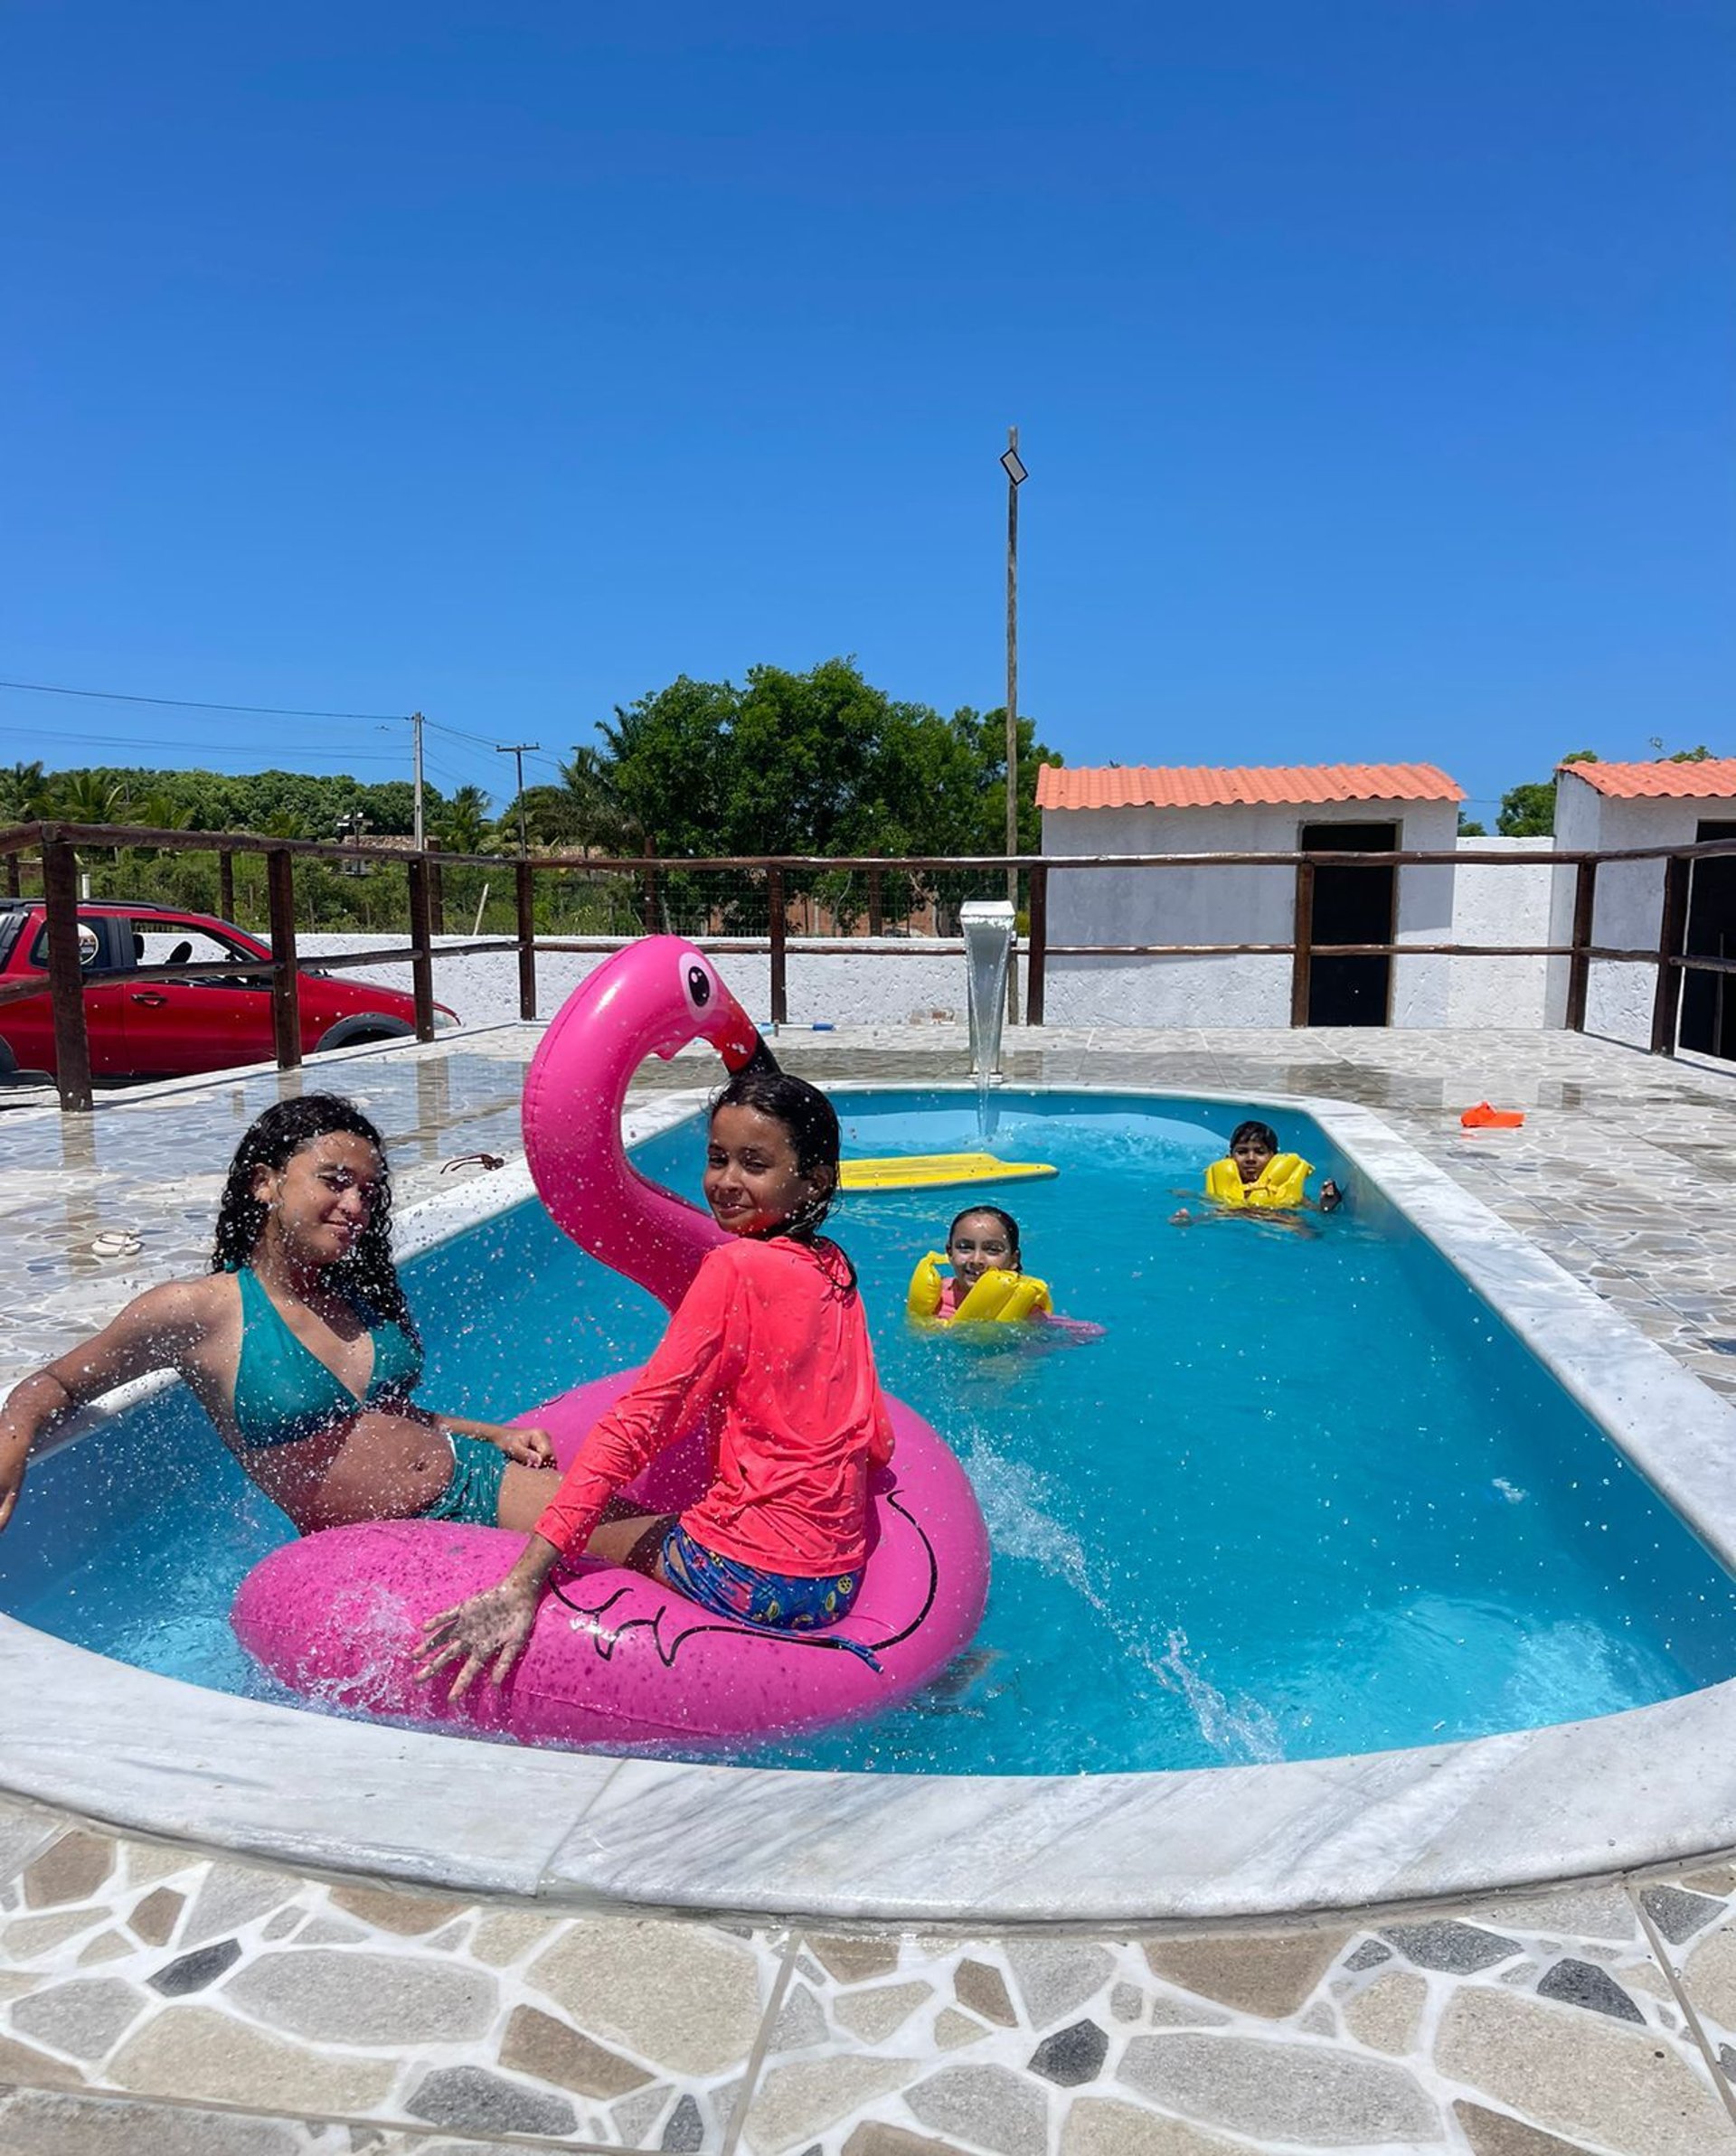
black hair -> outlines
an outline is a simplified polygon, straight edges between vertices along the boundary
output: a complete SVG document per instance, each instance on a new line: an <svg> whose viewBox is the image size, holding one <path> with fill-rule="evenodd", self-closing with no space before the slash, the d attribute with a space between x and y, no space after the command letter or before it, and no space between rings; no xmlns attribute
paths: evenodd
<svg viewBox="0 0 1736 2156"><path fill-rule="evenodd" d="M281 1171L296 1154L323 1136L350 1134L370 1144L381 1157L382 1173L367 1225L342 1263L342 1277L374 1315L407 1323L410 1315L391 1250L391 1186L383 1143L375 1125L346 1098L319 1092L278 1102L264 1111L243 1134L229 1170L220 1204L210 1271L236 1271L250 1263L269 1209L253 1191L258 1170Z"/></svg>
<svg viewBox="0 0 1736 2156"><path fill-rule="evenodd" d="M790 1139L799 1173L826 1176L826 1186L786 1220L757 1233L760 1240L786 1237L800 1241L814 1241L837 1192L841 1148L841 1132L836 1113L826 1096L806 1080L776 1069L751 1068L736 1074L712 1100L711 1114L735 1106L756 1111L780 1124ZM843 1251L853 1289L856 1284L855 1268Z"/></svg>
<svg viewBox="0 0 1736 2156"><path fill-rule="evenodd" d="M1279 1152L1279 1143L1276 1133L1271 1126L1261 1121L1250 1119L1241 1123L1232 1132L1230 1141L1231 1153L1247 1138L1261 1143L1274 1155Z"/></svg>
<svg viewBox="0 0 1736 2156"><path fill-rule="evenodd" d="M990 1204L976 1204L967 1207L956 1215L948 1229L947 1240L948 1248L962 1219L976 1214L986 1214L998 1221L1006 1236L1013 1268L1022 1270L1021 1238L1017 1222L1011 1214L1000 1207Z"/></svg>

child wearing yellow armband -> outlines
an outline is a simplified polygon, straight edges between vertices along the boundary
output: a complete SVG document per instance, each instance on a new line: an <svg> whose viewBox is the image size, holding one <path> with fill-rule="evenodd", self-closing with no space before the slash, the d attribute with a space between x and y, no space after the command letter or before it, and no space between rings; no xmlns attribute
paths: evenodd
<svg viewBox="0 0 1736 2156"><path fill-rule="evenodd" d="M1296 1153L1280 1152L1276 1132L1266 1123L1250 1119L1238 1125L1231 1134L1228 1156L1211 1163L1205 1178L1205 1196L1225 1210L1291 1211L1305 1210L1333 1212L1343 1203L1343 1192L1331 1178L1323 1184L1317 1203L1306 1196L1306 1182L1314 1167ZM1184 1209L1172 1217L1174 1224L1187 1224L1195 1217Z"/></svg>
<svg viewBox="0 0 1736 2156"><path fill-rule="evenodd" d="M908 1304L911 1315L944 1323L961 1317L967 1322L1007 1321L1048 1313L1051 1300L1045 1284L1024 1275L1018 1223L998 1206L975 1206L958 1214L950 1225L945 1254L931 1252L920 1263L910 1283ZM939 1270L942 1261L951 1267L950 1277L943 1277Z"/></svg>

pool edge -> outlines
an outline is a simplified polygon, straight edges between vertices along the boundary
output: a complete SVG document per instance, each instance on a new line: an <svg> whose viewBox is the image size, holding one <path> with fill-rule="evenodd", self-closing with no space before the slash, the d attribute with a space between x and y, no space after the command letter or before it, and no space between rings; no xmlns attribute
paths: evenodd
<svg viewBox="0 0 1736 2156"><path fill-rule="evenodd" d="M1736 1681L1618 1715L1436 1747L1260 1766L1093 1776L907 1777L699 1765L522 1751L263 1706L131 1669L0 1618L0 1712L9 1734L0 1785L117 1826L276 1862L571 1904L752 1912L882 1922L1068 1924L1291 1917L1537 1886L1694 1859L1736 1844L1736 1758L1726 1759ZM1500 1314L1722 1562L1736 1555L1736 1412L1366 1109L1354 1104L1260 1090L1260 1101L1307 1114ZM408 1257L524 1200L529 1179L517 1165L404 1210L401 1248ZM630 1144L685 1120L709 1096L696 1089L635 1105L626 1122ZM271 1818L289 1760L322 1785L292 1831ZM222 1757L203 1762L178 1705L222 1700L201 1736L224 1735ZM1072 1084L1061 1090L1163 1100L1171 1089ZM358 1832L357 1788L391 1831ZM29 1710L47 1694L65 1709L44 1732ZM1241 1103L1248 1096L1195 1088L1187 1098ZM1656 1425L1668 1414L1684 1417L1682 1442ZM137 1730L176 1732L154 1747Z"/></svg>

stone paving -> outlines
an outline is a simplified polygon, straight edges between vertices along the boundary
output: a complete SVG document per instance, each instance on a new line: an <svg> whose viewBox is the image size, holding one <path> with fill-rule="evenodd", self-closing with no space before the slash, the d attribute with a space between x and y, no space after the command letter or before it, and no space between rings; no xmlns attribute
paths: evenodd
<svg viewBox="0 0 1736 2156"><path fill-rule="evenodd" d="M105 1833L63 1815L0 1803L0 2156L474 2156L507 2147L621 2148L765 2156L1247 2156L1334 2148L1499 2156L1736 2156L1736 1867L1710 1859L1684 1871L1283 1929L1102 1935L844 1935L786 1925L485 1904L276 1872ZM1021 1033L1005 1058L1012 1079L1338 1097L1371 1106L1721 1391L1736 1385L1736 1221L1729 1213L1731 1076L1563 1035L1319 1033ZM0 1118L0 1277L14 1313L2 1376L49 1353L139 1286L202 1262L218 1177L237 1134L283 1082L341 1087L382 1119L404 1199L440 1187L459 1153L514 1149L518 1081L535 1033L519 1028L329 1064L298 1081L259 1076L106 1104L89 1120L14 1111ZM787 1035L782 1059L815 1077L929 1082L959 1069L961 1039ZM1523 1132L1462 1133L1457 1110L1484 1097L1528 1111ZM108 1229L138 1238L137 1256L106 1263L90 1246ZM704 1075L683 1058L646 1079L692 1085Z"/></svg>

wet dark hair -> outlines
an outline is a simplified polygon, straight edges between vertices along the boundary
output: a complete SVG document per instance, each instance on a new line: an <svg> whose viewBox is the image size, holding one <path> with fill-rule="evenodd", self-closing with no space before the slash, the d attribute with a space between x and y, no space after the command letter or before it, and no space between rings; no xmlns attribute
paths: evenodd
<svg viewBox="0 0 1736 2156"><path fill-rule="evenodd" d="M1230 1141L1231 1153L1246 1139L1257 1140L1276 1155L1279 1150L1279 1143L1276 1133L1271 1126L1263 1122L1250 1119L1241 1123L1232 1132Z"/></svg>
<svg viewBox="0 0 1736 2156"><path fill-rule="evenodd" d="M280 1171L302 1150L323 1136L350 1134L370 1144L381 1157L382 1173L368 1225L341 1264L342 1278L375 1316L408 1321L409 1313L391 1251L391 1186L383 1143L375 1125L345 1097L317 1092L276 1103L259 1116L241 1139L229 1170L220 1204L210 1271L236 1271L250 1263L268 1214L268 1204L252 1193L258 1170Z"/></svg>
<svg viewBox="0 0 1736 2156"><path fill-rule="evenodd" d="M948 1229L947 1240L948 1249L960 1223L966 1219L977 1214L987 1215L999 1222L1008 1240L1012 1269L1022 1270L1021 1238L1017 1222L1011 1214L1000 1207L990 1204L978 1204L967 1207L956 1215Z"/></svg>
<svg viewBox="0 0 1736 2156"><path fill-rule="evenodd" d="M774 1069L751 1069L737 1074L711 1101L711 1116L726 1107L738 1106L756 1111L780 1124L791 1141L798 1171L805 1175L826 1174L827 1186L783 1222L758 1232L759 1240L785 1237L811 1243L826 1218L837 1191L842 1137L835 1110L825 1094L804 1079ZM855 1269L843 1252L853 1288L856 1283Z"/></svg>

